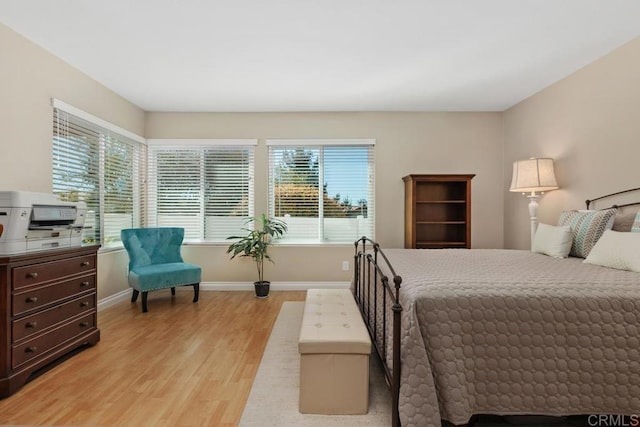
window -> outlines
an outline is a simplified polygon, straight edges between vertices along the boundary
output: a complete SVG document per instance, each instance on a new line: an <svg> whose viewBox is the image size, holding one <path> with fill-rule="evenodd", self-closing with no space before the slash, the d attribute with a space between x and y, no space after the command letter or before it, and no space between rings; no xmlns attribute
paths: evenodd
<svg viewBox="0 0 640 427"><path fill-rule="evenodd" d="M269 215L283 220L288 224L289 230L282 242L319 243L323 242L350 243L365 235L373 239L374 231L374 140L270 140L266 142L269 147Z"/></svg>
<svg viewBox="0 0 640 427"><path fill-rule="evenodd" d="M253 216L253 177L255 140L149 140L148 169L148 221L150 226L174 226L185 227L185 240L223 242L229 236L238 234L248 218Z"/></svg>
<svg viewBox="0 0 640 427"><path fill-rule="evenodd" d="M68 201L84 201L87 205L87 214L83 239L84 243L98 243L106 247L121 246L120 232L121 228L138 227L142 221L143 182L139 172L144 169L144 139L127 131L57 100L53 100L54 111L53 120L53 193Z"/></svg>

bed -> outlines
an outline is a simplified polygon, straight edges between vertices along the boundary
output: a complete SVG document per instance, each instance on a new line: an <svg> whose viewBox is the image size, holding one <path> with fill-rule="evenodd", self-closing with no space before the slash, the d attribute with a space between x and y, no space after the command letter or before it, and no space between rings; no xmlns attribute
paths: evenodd
<svg viewBox="0 0 640 427"><path fill-rule="evenodd" d="M554 415L601 414L636 415L640 413L640 273L584 263L582 258L559 259L530 251L479 249L384 249L365 237L356 242L354 293L384 367L393 398L394 425L413 426L439 426L442 419L461 426L478 414L535 414Z"/></svg>

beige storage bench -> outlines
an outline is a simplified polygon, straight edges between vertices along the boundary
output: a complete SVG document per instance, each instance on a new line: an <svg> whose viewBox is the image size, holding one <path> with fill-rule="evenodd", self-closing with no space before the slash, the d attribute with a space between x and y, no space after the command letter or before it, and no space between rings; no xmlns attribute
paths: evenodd
<svg viewBox="0 0 640 427"><path fill-rule="evenodd" d="M307 293L298 345L300 356L300 386L299 409L301 413L340 415L363 414L368 413L369 375L369 358L371 350L371 343L369 335L351 291L347 289L309 289Z"/></svg>

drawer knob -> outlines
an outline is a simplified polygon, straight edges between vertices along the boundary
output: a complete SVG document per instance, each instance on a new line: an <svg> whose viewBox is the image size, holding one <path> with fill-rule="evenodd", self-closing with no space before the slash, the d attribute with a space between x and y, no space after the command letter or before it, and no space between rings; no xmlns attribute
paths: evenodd
<svg viewBox="0 0 640 427"><path fill-rule="evenodd" d="M25 324L25 327L28 328L35 328L37 326L37 322L33 321L34 322L29 322Z"/></svg>
<svg viewBox="0 0 640 427"><path fill-rule="evenodd" d="M84 321L80 323L79 326L82 327L87 327L89 324L89 322Z"/></svg>
<svg viewBox="0 0 640 427"><path fill-rule="evenodd" d="M36 303L38 300L39 299L35 296L31 297L27 297L25 301L28 303Z"/></svg>
<svg viewBox="0 0 640 427"><path fill-rule="evenodd" d="M90 282L86 281L84 281L80 283L81 288L82 287L86 287L90 285Z"/></svg>
<svg viewBox="0 0 640 427"><path fill-rule="evenodd" d="M25 353L35 353L37 351L37 347L33 346L31 346L26 348L25 349Z"/></svg>
<svg viewBox="0 0 640 427"><path fill-rule="evenodd" d="M81 267L85 267L90 265L89 261L84 261L81 263Z"/></svg>
<svg viewBox="0 0 640 427"><path fill-rule="evenodd" d="M36 272L31 272L27 274L27 277L30 278L36 278L38 277L38 273Z"/></svg>
<svg viewBox="0 0 640 427"><path fill-rule="evenodd" d="M84 301L80 303L80 307L85 307L89 306L89 302L88 301Z"/></svg>

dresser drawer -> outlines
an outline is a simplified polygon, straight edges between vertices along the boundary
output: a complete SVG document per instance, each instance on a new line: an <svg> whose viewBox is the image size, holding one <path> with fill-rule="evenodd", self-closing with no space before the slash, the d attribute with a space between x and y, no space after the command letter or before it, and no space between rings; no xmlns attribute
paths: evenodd
<svg viewBox="0 0 640 427"><path fill-rule="evenodd" d="M59 345L61 345L79 335L90 330L95 327L95 313L91 313L61 325L54 329L42 335L36 337L21 344L12 346L12 367L15 368L22 364L43 354Z"/></svg>
<svg viewBox="0 0 640 427"><path fill-rule="evenodd" d="M12 297L12 312L13 316L17 316L35 309L66 299L80 293L95 290L95 286L96 276L93 274L47 285L19 292L15 292Z"/></svg>
<svg viewBox="0 0 640 427"><path fill-rule="evenodd" d="M95 308L95 292L65 303L23 318L19 320L12 321L12 338L13 342L26 338L57 324L62 323L68 319L89 311Z"/></svg>
<svg viewBox="0 0 640 427"><path fill-rule="evenodd" d="M60 278L66 277L75 274L92 271L96 268L96 261L95 257L90 255L66 259L30 265L31 266L17 267L12 269L12 279L13 289L15 290L35 285Z"/></svg>

